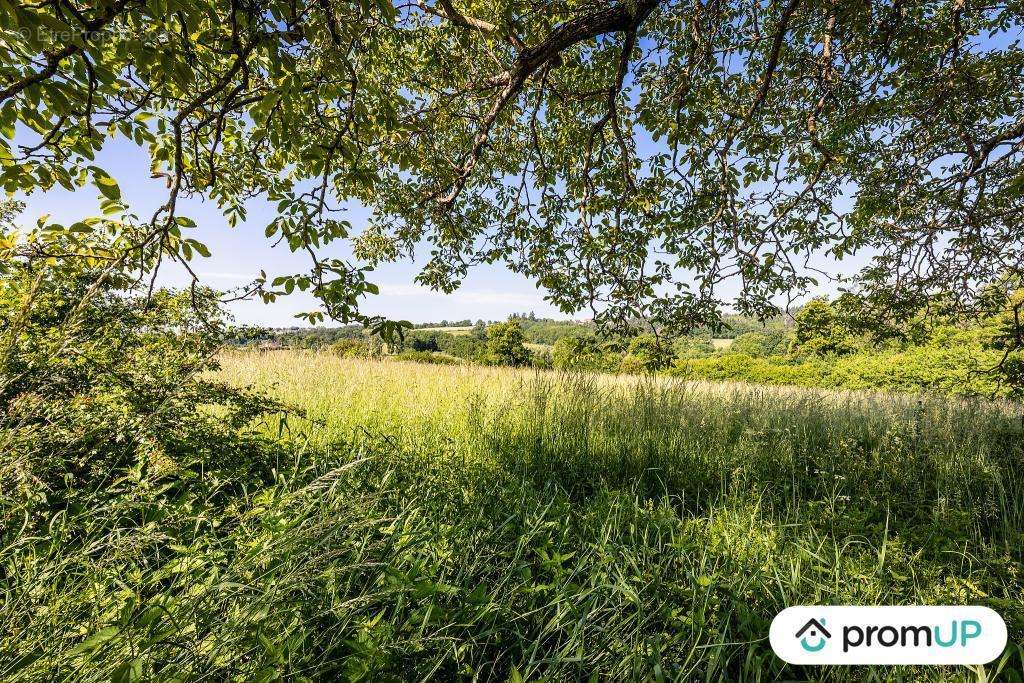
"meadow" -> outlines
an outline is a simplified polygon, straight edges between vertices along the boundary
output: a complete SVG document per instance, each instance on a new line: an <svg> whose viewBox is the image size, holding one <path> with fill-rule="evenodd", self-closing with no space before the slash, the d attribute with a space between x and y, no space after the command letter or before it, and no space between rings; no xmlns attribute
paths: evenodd
<svg viewBox="0 0 1024 683"><path fill-rule="evenodd" d="M489 678L562 679L599 675L612 679L913 679L1011 676L1022 670L1021 545L1024 515L1019 467L1024 445L1020 405L893 395L682 382L665 378L564 374L511 369L338 359L328 354L276 352L224 356L222 376L234 383L251 383L306 411L303 433L317 450L336 443L359 444L365 470L380 470L394 499L389 515L414 517L419 536L407 565L387 569L426 582L418 606L393 604L375 627L374 647L410 654L396 625L415 614L421 632L451 644L448 654L438 644L420 668ZM1003 659L982 671L800 669L785 666L772 655L765 638L771 617L788 604L986 604L1000 612L1010 625L1011 643Z"/></svg>
<svg viewBox="0 0 1024 683"><path fill-rule="evenodd" d="M730 384L690 383L668 377L572 374L500 367L450 366L343 358L327 352L225 352L205 379L248 388L238 402L222 391L224 405L197 405L200 436L181 434L191 461L166 446L112 480L102 472L61 501L57 491L11 511L0 559L6 577L0 603L0 678L10 680L477 680L481 681L656 680L701 681L1020 680L1024 668L1021 546L1024 516L1019 465L1024 452L1019 404ZM767 642L768 623L786 605L827 604L982 604L996 609L1010 626L1010 644L1000 659L977 669L792 667L775 658ZM277 400L241 437L214 424L248 424L261 391ZM173 412L158 432L192 429Z"/></svg>
<svg viewBox="0 0 1024 683"><path fill-rule="evenodd" d="M469 335L473 329L472 325L467 326L445 326L427 327L417 328L422 332L441 332L458 336Z"/></svg>

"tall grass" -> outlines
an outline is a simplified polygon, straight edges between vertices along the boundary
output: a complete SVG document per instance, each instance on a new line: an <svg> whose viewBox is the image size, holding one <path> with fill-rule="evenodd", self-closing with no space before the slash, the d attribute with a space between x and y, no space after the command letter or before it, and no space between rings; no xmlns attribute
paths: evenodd
<svg viewBox="0 0 1024 683"><path fill-rule="evenodd" d="M829 499L846 508L846 515L882 514L893 525L970 525L976 537L1012 544L1024 518L1020 478L1014 475L1022 450L1022 407L1013 403L687 382L672 379L559 374L499 368L445 367L338 359L329 354L236 354L225 358L223 376L235 382L251 382L304 409L313 423L303 428L318 444L362 434L380 434L415 454L444 453L458 460L494 463L538 485L554 483L570 492L629 486L650 497L664 496L697 513L718 502L753 496L780 516Z"/></svg>
<svg viewBox="0 0 1024 683"><path fill-rule="evenodd" d="M140 504L119 513L147 515L146 524L106 524L102 535L68 538L58 518L41 540L20 537L0 554L7 577L0 609L0 676L27 679L70 678L438 680L905 680L1010 677L1024 670L1021 542L1024 517L1019 469L1024 450L1019 405L705 384L643 378L571 376L506 369L342 360L330 355L284 353L225 355L220 378L264 388L306 413L266 425L266 433L281 440L272 480L259 485L197 479L157 498L138 491ZM982 669L789 667L774 657L767 643L768 623L781 608L796 604L989 604L1007 620L1012 641L1002 659Z"/></svg>

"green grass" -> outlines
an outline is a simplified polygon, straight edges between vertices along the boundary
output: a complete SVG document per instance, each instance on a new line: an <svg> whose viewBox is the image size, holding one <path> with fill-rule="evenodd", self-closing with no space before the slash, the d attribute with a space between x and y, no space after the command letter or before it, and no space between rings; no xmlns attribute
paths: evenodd
<svg viewBox="0 0 1024 683"><path fill-rule="evenodd" d="M463 335L467 335L475 328L472 326L454 326L452 327L431 327L415 328L415 331L420 332L442 332L458 336Z"/></svg>
<svg viewBox="0 0 1024 683"><path fill-rule="evenodd" d="M461 510L493 533L492 525L511 524L520 531L500 541L533 556L529 582L551 601L530 606L548 619L561 615L561 602L578 603L574 590L596 590L606 608L573 615L571 628L556 639L563 656L569 643L582 646L580 667L553 666L574 675L600 667L611 647L623 649L607 660L608 675L631 676L656 663L683 677L773 669L777 666L764 641L770 619L783 606L806 603L862 604L973 603L993 605L1007 620L1018 643L1024 617L1018 597L1024 507L1015 468L1024 447L1017 405L864 394L701 384L631 378L585 377L485 368L429 368L395 363L354 363L308 355L282 358L280 364L265 364L243 356L227 360L224 370L238 381L253 379L307 409L323 442L364 432L384 438L401 456L397 468L410 467L408 487L429 499L439 494L421 479L444 478ZM547 674L553 663L517 664L525 675ZM467 546L484 555L506 552L492 540ZM443 544L467 544L457 522ZM494 563L492 581L513 580ZM446 583L468 591L472 583L445 578ZM565 557L563 569L552 568L550 557ZM465 571L451 557L447 571ZM473 498L467 493L483 487L487 494Z"/></svg>
<svg viewBox="0 0 1024 683"><path fill-rule="evenodd" d="M219 378L263 388L306 412L263 426L282 446L261 456L272 471L260 486L202 473L187 480L163 508L139 502L162 481L121 483L129 493L106 517L73 528L82 542L61 539L0 554L9 578L1 609L0 678L97 680L142 678L408 680L835 680L1009 680L1023 669L1022 548L1024 516L1019 470L1024 444L1018 405L604 376L576 376L498 368L352 360L309 353L225 355ZM988 604L1009 624L1011 644L1002 659L983 669L807 668L784 666L767 645L768 624L778 610L794 604ZM113 534L114 518L145 520Z"/></svg>

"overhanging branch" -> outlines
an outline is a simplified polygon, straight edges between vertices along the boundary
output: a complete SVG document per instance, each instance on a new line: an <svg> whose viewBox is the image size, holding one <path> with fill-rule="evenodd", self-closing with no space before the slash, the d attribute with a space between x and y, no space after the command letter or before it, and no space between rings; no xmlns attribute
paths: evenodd
<svg viewBox="0 0 1024 683"><path fill-rule="evenodd" d="M511 68L491 79L489 83L502 88L480 125L472 146L462 164L459 174L448 193L438 199L440 205L450 206L458 197L479 160L489 139L491 130L496 120L507 105L521 90L530 77L564 51L578 44L609 33L629 32L633 34L663 0L639 0L635 2L617 2L601 9L565 22L555 27L544 41L535 46L522 51Z"/></svg>

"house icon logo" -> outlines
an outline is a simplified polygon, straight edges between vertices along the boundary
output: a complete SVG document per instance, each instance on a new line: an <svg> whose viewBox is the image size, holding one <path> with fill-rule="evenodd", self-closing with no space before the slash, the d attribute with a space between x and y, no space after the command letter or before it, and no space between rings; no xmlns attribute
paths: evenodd
<svg viewBox="0 0 1024 683"><path fill-rule="evenodd" d="M820 619L811 619L797 632L795 637L800 639L800 643L803 649L808 652L817 652L823 649L831 635L824 625L826 619L822 618Z"/></svg>

